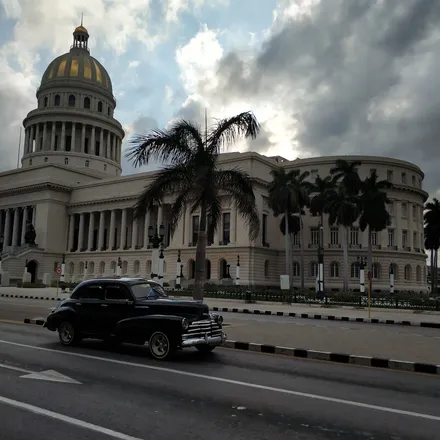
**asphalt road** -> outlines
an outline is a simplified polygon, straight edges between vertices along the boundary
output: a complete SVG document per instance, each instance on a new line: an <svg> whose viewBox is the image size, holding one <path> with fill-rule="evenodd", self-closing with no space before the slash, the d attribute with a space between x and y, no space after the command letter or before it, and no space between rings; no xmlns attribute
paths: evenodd
<svg viewBox="0 0 440 440"><path fill-rule="evenodd" d="M372 356L397 360L436 364L440 363L440 330L413 326L409 327L398 325L375 324L320 320L236 313L222 313L225 321L228 338L232 340L276 345L290 347L342 353L361 356ZM51 309L55 305L55 301L41 301L17 299L1 299L0 304L0 320L6 320L23 322L24 318L46 317Z"/></svg>
<svg viewBox="0 0 440 440"><path fill-rule="evenodd" d="M141 347L125 346L115 350L98 341L86 341L79 347L66 350L59 345L56 334L36 326L0 323L0 411L2 423L0 438L10 440L58 440L118 438L128 440L145 439L218 440L226 438L245 440L274 439L328 440L339 439L397 440L440 439L440 382L436 377L286 358L278 356L219 349L205 357L192 350L178 354L174 361L158 362L149 358ZM59 380L69 380L73 383L47 381L41 372Z"/></svg>

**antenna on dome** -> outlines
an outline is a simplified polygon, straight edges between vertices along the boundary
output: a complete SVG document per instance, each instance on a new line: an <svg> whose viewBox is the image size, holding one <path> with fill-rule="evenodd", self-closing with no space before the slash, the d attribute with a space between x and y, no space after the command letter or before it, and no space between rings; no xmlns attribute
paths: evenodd
<svg viewBox="0 0 440 440"><path fill-rule="evenodd" d="M22 129L22 127L21 126L20 128L19 141L18 145L18 149L17 166L17 170L19 167L20 158L21 146Z"/></svg>
<svg viewBox="0 0 440 440"><path fill-rule="evenodd" d="M83 26L83 11L81 14L81 26Z"/></svg>

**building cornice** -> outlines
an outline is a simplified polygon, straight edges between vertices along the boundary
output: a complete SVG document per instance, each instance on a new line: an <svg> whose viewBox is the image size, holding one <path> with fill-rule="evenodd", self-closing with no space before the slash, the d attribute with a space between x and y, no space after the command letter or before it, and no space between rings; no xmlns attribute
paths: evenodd
<svg viewBox="0 0 440 440"><path fill-rule="evenodd" d="M20 187L16 187L4 189L0 189L0 197L10 196L17 195L25 193L41 191L49 190L59 192L70 193L72 192L72 188L68 186L51 182L43 182L41 183L26 185Z"/></svg>

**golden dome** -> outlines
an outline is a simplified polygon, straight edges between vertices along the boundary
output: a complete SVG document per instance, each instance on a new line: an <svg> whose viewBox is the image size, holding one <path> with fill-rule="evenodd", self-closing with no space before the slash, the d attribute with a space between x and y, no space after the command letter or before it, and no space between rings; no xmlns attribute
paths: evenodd
<svg viewBox="0 0 440 440"><path fill-rule="evenodd" d="M76 27L74 31L75 32L83 32L88 34L88 32L86 28L84 26L80 25L81 26Z"/></svg>
<svg viewBox="0 0 440 440"><path fill-rule="evenodd" d="M77 50L73 47L70 52L62 55L58 57L50 63L42 77L41 86L54 81L71 80L78 80L102 87L112 94L112 84L109 75L103 66L85 50Z"/></svg>

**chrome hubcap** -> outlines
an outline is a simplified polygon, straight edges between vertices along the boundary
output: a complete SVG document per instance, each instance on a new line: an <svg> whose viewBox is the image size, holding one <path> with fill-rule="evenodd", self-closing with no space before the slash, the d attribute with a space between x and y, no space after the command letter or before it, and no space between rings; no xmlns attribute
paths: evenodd
<svg viewBox="0 0 440 440"><path fill-rule="evenodd" d="M63 342L68 343L72 341L74 334L74 330L72 324L68 323L63 323L60 329L60 336Z"/></svg>
<svg viewBox="0 0 440 440"><path fill-rule="evenodd" d="M154 355L158 357L162 357L166 355L168 351L169 347L169 344L168 339L164 334L160 333L153 335L150 341L149 346Z"/></svg>

